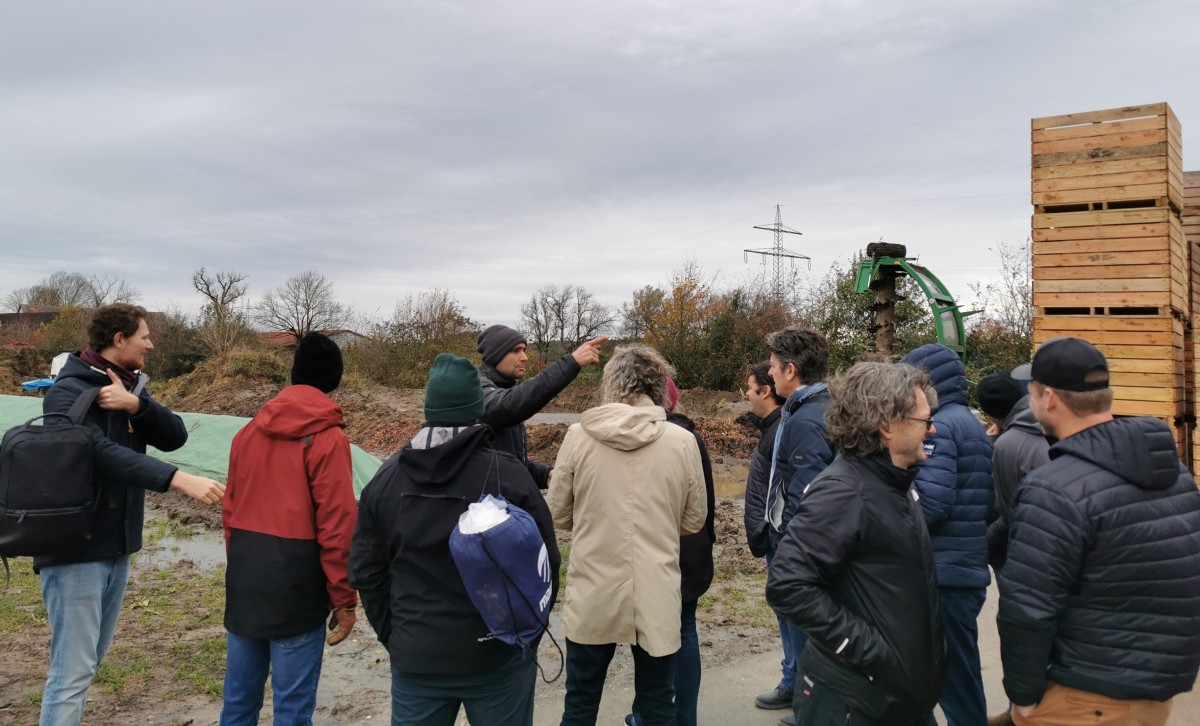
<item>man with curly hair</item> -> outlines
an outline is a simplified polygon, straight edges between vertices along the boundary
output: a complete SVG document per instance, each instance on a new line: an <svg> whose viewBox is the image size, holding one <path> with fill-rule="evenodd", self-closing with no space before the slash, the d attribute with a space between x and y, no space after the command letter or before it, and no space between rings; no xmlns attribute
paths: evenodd
<svg viewBox="0 0 1200 726"><path fill-rule="evenodd" d="M205 504L220 504L225 488L214 480L189 474L145 453L148 444L166 452L181 448L188 438L181 418L153 400L146 388L145 358L154 348L143 307L126 304L114 304L96 309L88 328L88 347L70 356L45 397L42 410L47 414L68 412L79 397L94 387L99 391L84 420L91 431L93 444L93 474L100 496L89 541L78 550L34 559L51 628L50 667L42 697L40 722L41 726L80 724L92 679L111 643L129 577L130 557L141 549L145 492L175 489Z"/></svg>
<svg viewBox="0 0 1200 726"><path fill-rule="evenodd" d="M805 488L799 508L777 548L765 591L770 605L809 637L799 661L794 710L799 724L851 723L869 726L925 726L935 723L932 713L945 679L945 653L933 552L914 485L918 464L925 458L924 439L935 430L931 418L937 400L928 375L905 364L859 363L830 384L831 401L828 407L828 434L841 455Z"/></svg>
<svg viewBox="0 0 1200 726"><path fill-rule="evenodd" d="M617 644L631 645L635 670L635 696L639 716L646 726L677 723L674 698L675 660L681 645L681 606L680 536L700 532L708 510L700 452L694 434L667 421L668 380L675 372L658 351L642 344L619 347L605 368L601 390L603 405L588 410L567 432L556 461L548 501L557 528L574 531L568 569L565 621L567 678L563 726L595 725L606 675Z"/></svg>

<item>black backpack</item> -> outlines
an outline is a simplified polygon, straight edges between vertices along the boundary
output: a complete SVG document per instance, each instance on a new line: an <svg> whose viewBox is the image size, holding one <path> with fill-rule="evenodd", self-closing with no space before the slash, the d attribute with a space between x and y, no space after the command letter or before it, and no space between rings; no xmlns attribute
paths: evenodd
<svg viewBox="0 0 1200 726"><path fill-rule="evenodd" d="M84 419L97 397L100 387L91 387L81 394L66 414L54 413L36 417L5 432L0 447L0 557L60 555L76 551L90 540L93 520L100 500L100 493L93 477L92 436Z"/></svg>

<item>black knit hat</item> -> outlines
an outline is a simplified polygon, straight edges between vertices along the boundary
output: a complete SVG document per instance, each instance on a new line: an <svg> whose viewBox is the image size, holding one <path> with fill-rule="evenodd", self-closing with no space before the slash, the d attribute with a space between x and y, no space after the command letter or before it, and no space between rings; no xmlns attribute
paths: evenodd
<svg viewBox="0 0 1200 726"><path fill-rule="evenodd" d="M425 422L444 423L470 422L478 419L484 415L484 397L477 369L469 360L449 353L442 353L434 360L425 393L424 410Z"/></svg>
<svg viewBox="0 0 1200 726"><path fill-rule="evenodd" d="M477 339L477 351L481 354L483 362L488 365L494 367L503 359L506 354L519 344L527 342L525 336L513 329L503 325L492 325L481 332Z"/></svg>
<svg viewBox="0 0 1200 726"><path fill-rule="evenodd" d="M327 336L315 331L305 335L296 348L291 375L292 384L300 384L312 386L328 394L335 390L340 383L343 372L343 361L341 351L337 344Z"/></svg>
<svg viewBox="0 0 1200 726"><path fill-rule="evenodd" d="M984 376L977 384L976 391L980 409L987 415L1000 421L1004 421L1018 401L1026 395L1023 387L1007 371Z"/></svg>

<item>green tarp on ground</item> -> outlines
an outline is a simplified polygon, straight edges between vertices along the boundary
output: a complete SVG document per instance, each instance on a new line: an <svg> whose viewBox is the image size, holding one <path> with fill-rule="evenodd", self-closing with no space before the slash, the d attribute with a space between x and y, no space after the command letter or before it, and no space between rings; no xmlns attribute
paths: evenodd
<svg viewBox="0 0 1200 726"><path fill-rule="evenodd" d="M149 454L190 473L209 477L222 482L226 481L230 448L233 437L251 419L239 417L191 413L179 413L189 432L187 444L177 451L166 453L153 448L148 449ZM0 433L42 414L42 399L37 397L0 395ZM352 459L354 474L355 498L383 463L357 446L352 446Z"/></svg>

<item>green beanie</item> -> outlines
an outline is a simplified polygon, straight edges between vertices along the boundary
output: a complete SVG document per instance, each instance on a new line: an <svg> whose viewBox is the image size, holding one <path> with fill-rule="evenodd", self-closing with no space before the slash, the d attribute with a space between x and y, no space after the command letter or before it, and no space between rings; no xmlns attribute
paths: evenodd
<svg viewBox="0 0 1200 726"><path fill-rule="evenodd" d="M426 422L444 423L470 422L478 419L484 415L484 396L476 368L468 359L448 353L438 354L432 366L425 394L424 413Z"/></svg>

